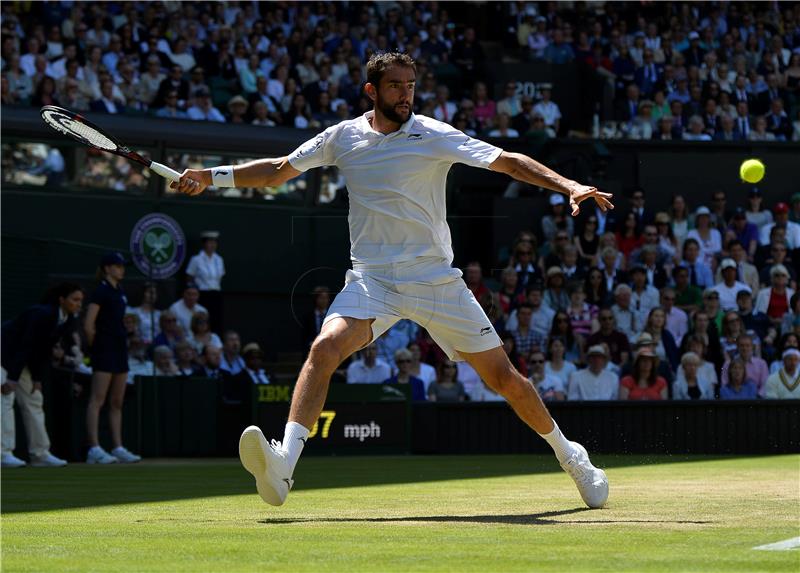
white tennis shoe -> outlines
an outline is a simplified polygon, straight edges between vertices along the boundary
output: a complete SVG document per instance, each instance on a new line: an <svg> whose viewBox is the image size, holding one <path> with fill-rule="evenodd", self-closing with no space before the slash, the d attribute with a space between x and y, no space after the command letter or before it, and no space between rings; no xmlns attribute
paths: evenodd
<svg viewBox="0 0 800 573"><path fill-rule="evenodd" d="M86 464L99 464L104 465L118 463L118 459L114 456L111 455L99 446L94 446L88 450Z"/></svg>
<svg viewBox="0 0 800 573"><path fill-rule="evenodd" d="M239 453L241 462L245 469L255 477L258 492L261 498L267 503L274 506L279 506L284 503L294 482L280 442L273 439L269 444L258 426L249 426L242 433L239 444Z"/></svg>
<svg viewBox="0 0 800 573"><path fill-rule="evenodd" d="M563 470L573 478L584 502L591 508L599 508L606 504L609 493L608 479L604 471L593 466L584 447L576 442L570 442L575 450L569 458L560 464Z"/></svg>

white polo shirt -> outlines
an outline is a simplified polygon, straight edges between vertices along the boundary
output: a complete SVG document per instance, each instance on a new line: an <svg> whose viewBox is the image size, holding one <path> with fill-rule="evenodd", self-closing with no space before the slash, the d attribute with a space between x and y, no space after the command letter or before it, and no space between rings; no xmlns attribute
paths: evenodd
<svg viewBox="0 0 800 573"><path fill-rule="evenodd" d="M339 123L306 142L289 155L289 162L296 169L303 172L319 166L336 166L347 181L350 205L349 220L351 247L351 258L354 264L379 265L412 261L420 257L442 258L450 268L453 258L450 231L446 221L445 183L451 165L458 162L485 169L500 156L502 149L468 136L449 125L428 117L411 115L398 131L385 135L374 130L368 121L375 112L369 111L362 116Z"/></svg>
<svg viewBox="0 0 800 573"><path fill-rule="evenodd" d="M191 258L186 270L186 274L192 276L200 291L217 291L221 290L221 281L225 273L225 268L223 258L215 252L210 258L202 249L199 253Z"/></svg>

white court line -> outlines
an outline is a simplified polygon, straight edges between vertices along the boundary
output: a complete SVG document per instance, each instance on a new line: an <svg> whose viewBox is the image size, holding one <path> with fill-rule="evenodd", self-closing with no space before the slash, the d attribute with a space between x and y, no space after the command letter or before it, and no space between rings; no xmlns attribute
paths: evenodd
<svg viewBox="0 0 800 573"><path fill-rule="evenodd" d="M781 551L795 549L800 547L800 537L795 537L782 541L774 543L759 546L752 548L756 550Z"/></svg>

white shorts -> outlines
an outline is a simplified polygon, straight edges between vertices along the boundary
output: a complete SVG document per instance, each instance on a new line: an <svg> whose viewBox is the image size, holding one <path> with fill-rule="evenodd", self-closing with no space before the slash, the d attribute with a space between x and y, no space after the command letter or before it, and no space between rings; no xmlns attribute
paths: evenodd
<svg viewBox="0 0 800 573"><path fill-rule="evenodd" d="M376 340L400 319L412 320L428 331L433 339L452 360L459 361L464 360L458 352L475 353L502 346L502 342L479 303L461 278L459 269L451 269L432 282L415 282L410 275L400 276L402 268L393 265L390 272L389 267L352 270L346 271L345 286L335 298L325 318L324 323L337 317L348 317L360 319L375 319L372 325L372 341Z"/></svg>

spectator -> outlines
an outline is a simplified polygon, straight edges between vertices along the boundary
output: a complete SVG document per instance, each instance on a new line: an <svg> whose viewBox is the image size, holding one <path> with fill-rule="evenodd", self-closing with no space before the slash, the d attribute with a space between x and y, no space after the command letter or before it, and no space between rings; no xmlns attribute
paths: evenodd
<svg viewBox="0 0 800 573"><path fill-rule="evenodd" d="M792 260L787 256L788 250L784 240L773 239L768 248L771 256L761 262L762 269L759 275L759 281L761 285L770 285L772 281L771 274L772 267L779 265L784 266L789 274L789 284L796 283L797 277L792 264Z"/></svg>
<svg viewBox="0 0 800 573"><path fill-rule="evenodd" d="M464 267L464 281L471 292L478 299L490 290L484 285L481 264L477 261L471 261Z"/></svg>
<svg viewBox="0 0 800 573"><path fill-rule="evenodd" d="M570 377L568 395L568 400L617 400L619 393L619 383L616 375L606 369L608 357L606 348L602 345L597 345L589 348L587 355L589 366L585 369L576 372Z"/></svg>
<svg viewBox="0 0 800 573"><path fill-rule="evenodd" d="M701 206L695 211L695 228L688 233L688 239L694 239L698 244L700 251L699 255L704 264L707 269L713 268L715 257L722 251L722 238L720 232L711 225L711 212L707 207Z"/></svg>
<svg viewBox="0 0 800 573"><path fill-rule="evenodd" d="M762 196L760 190L756 187L752 187L749 192L748 199L749 206L746 212L747 221L760 229L773 223L773 214L768 210L762 209Z"/></svg>
<svg viewBox="0 0 800 573"><path fill-rule="evenodd" d="M563 195L558 193L552 193L549 198L550 212L541 219L542 231L546 241L551 242L555 239L558 232L564 230L567 234L567 240L570 240L574 233L574 224L573 220L567 211L567 206Z"/></svg>
<svg viewBox="0 0 800 573"><path fill-rule="evenodd" d="M540 351L536 351L531 354L529 365L529 379L541 397L545 401L564 401L566 398L566 388L563 382L557 377L549 375L545 372L545 355Z"/></svg>
<svg viewBox="0 0 800 573"><path fill-rule="evenodd" d="M552 64L562 64L571 62L575 57L573 49L565 40L563 30L558 28L553 31L551 43L544 49L543 56L544 60Z"/></svg>
<svg viewBox="0 0 800 573"><path fill-rule="evenodd" d="M706 289L703 293L703 309L708 315L717 330L720 331L721 329L723 314L719 301L719 293L712 289Z"/></svg>
<svg viewBox="0 0 800 573"><path fill-rule="evenodd" d="M729 114L720 114L720 125L719 129L715 131L713 138L716 141L740 141L744 139L744 137L735 125L734 120Z"/></svg>
<svg viewBox="0 0 800 573"><path fill-rule="evenodd" d="M159 322L159 328L161 332L154 338L153 343L156 346L165 346L173 350L178 343L184 340L186 336L182 327L179 322L176 314L171 310L165 310L160 313Z"/></svg>
<svg viewBox="0 0 800 573"><path fill-rule="evenodd" d="M245 345L242 351L242 355L245 365L237 376L242 381L249 381L250 384L259 385L267 385L271 383L270 379L265 372L263 368L263 362L264 354L259 344L252 342Z"/></svg>
<svg viewBox="0 0 800 573"><path fill-rule="evenodd" d="M489 98L486 84L482 82L476 82L473 87L472 99L474 104L474 114L480 126L481 130L486 130L490 125L497 114L496 105L494 101Z"/></svg>
<svg viewBox="0 0 800 573"><path fill-rule="evenodd" d="M522 112L522 104L521 99L517 92L517 83L513 81L509 81L504 88L504 98L497 102L496 114L507 114L509 118L513 118Z"/></svg>
<svg viewBox="0 0 800 573"><path fill-rule="evenodd" d="M371 343L361 351L362 358L355 360L348 366L347 373L347 383L381 383L386 379L391 377L391 368L385 361L377 356L377 347L375 343Z"/></svg>
<svg viewBox="0 0 800 573"><path fill-rule="evenodd" d="M31 103L35 106L38 107L46 105L60 105L60 101L57 94L55 80L49 76L43 76L39 81L35 83L36 87Z"/></svg>
<svg viewBox="0 0 800 573"><path fill-rule="evenodd" d="M102 256L97 271L99 285L91 296L84 324L88 345L91 349L91 358L93 371L91 391L86 417L89 448L87 464L132 463L142 460L139 456L133 454L122 445L122 407L126 388L128 365L126 333L122 323L127 300L120 284L125 274L125 258L119 253L113 252ZM98 434L99 412L109 396L109 423L114 447L110 454L100 447Z"/></svg>
<svg viewBox="0 0 800 573"><path fill-rule="evenodd" d="M728 248L732 257L737 263L739 274L742 280L757 291L758 281L758 271L751 265L747 264L747 260L752 261L756 253L758 245L758 230L756 226L747 221L745 209L737 208L734 213L731 223L728 229L736 235L736 242L728 242ZM748 274L752 276L754 272L754 279L748 280Z"/></svg>
<svg viewBox="0 0 800 573"><path fill-rule="evenodd" d="M531 328L531 324L533 313L533 307L526 302L519 305L517 312L517 328L511 331L515 343L515 347L522 360L526 363L530 354L534 350L541 350L544 340L539 332Z"/></svg>
<svg viewBox="0 0 800 573"><path fill-rule="evenodd" d="M521 135L516 130L510 127L511 123L510 117L504 113L500 113L496 118L496 127L487 133L489 138L517 138Z"/></svg>
<svg viewBox="0 0 800 573"><path fill-rule="evenodd" d="M690 314L699 309L702 303L702 290L696 286L691 285L689 279L690 269L684 265L679 265L673 269L673 279L675 283L674 291L675 295L675 306L688 314Z"/></svg>
<svg viewBox="0 0 800 573"><path fill-rule="evenodd" d="M648 284L647 277L647 269L641 265L637 265L631 271L632 286L631 291L631 307L637 316L638 324L644 324L652 309L656 308L659 303L659 291L654 287Z"/></svg>
<svg viewBox="0 0 800 573"><path fill-rule="evenodd" d="M673 372L677 369L679 363L680 353L673 337L669 330L665 329L666 323L666 318L664 310L660 307L656 307L651 310L647 318L644 331L652 336L655 354L661 360L668 362Z"/></svg>
<svg viewBox="0 0 800 573"><path fill-rule="evenodd" d="M169 75L160 83L157 93L153 101L153 106L159 108L166 105L166 97L168 93L175 92L177 96L176 106L183 107L190 98L189 83L183 76L183 72L181 66L173 65L170 69ZM191 93L192 97L196 97L195 93Z"/></svg>
<svg viewBox="0 0 800 573"><path fill-rule="evenodd" d="M672 389L672 398L678 400L683 400L714 399L714 380L704 377L700 375L699 369L703 362L701 358L696 354L692 352L688 352L681 357L681 362Z"/></svg>
<svg viewBox="0 0 800 573"><path fill-rule="evenodd" d="M624 258L622 254L614 247L613 246L602 247L600 252L601 258L599 266L602 271L603 282L608 293L614 293L617 287L628 282L627 274L621 269ZM607 232L606 236L615 239L613 234Z"/></svg>
<svg viewBox="0 0 800 573"><path fill-rule="evenodd" d="M281 110L279 108L282 98L276 101L268 92L268 79L259 75L256 79L256 88L254 92L249 95L249 101L255 110L256 103L260 103L266 107L267 113L267 118L271 120L274 124L280 124L283 120ZM295 93L294 89L286 89L286 95L288 96L289 104L291 104L291 100Z"/></svg>
<svg viewBox="0 0 800 573"><path fill-rule="evenodd" d="M90 110L94 112L113 114L125 114L125 100L114 96L114 84L112 80L106 79L101 84L101 94L99 98L90 102Z"/></svg>
<svg viewBox="0 0 800 573"><path fill-rule="evenodd" d="M623 216L622 225L616 232L616 241L619 249L624 257L629 257L633 251L641 246L643 239L638 228L637 215L632 211L630 211Z"/></svg>
<svg viewBox="0 0 800 573"><path fill-rule="evenodd" d="M437 380L429 385L427 392L429 400L439 402L461 402L465 400L466 394L464 386L457 378L457 368L456 363L451 360L444 360L439 364Z"/></svg>
<svg viewBox="0 0 800 573"><path fill-rule="evenodd" d="M184 119L188 119L187 113L178 107L178 92L173 90L166 94L164 101L164 106L156 111L155 116L161 118Z"/></svg>
<svg viewBox="0 0 800 573"><path fill-rule="evenodd" d="M798 365L800 362L800 351L795 348L789 348L783 351L782 356L783 364L780 370L768 378L763 392L764 397L770 399L800 399L800 372L798 372Z"/></svg>
<svg viewBox="0 0 800 573"><path fill-rule="evenodd" d="M732 258L725 258L720 265L720 272L722 276L722 281L715 285L712 289L719 294L720 305L723 311L736 310L737 306L736 300L738 292L743 290L752 293L751 287L737 280L737 264Z"/></svg>
<svg viewBox="0 0 800 573"><path fill-rule="evenodd" d="M423 381L426 395L427 395L427 390L431 383L436 380L436 369L431 365L421 361L421 352L419 344L416 342L411 342L408 347L412 360L411 360L409 373Z"/></svg>
<svg viewBox="0 0 800 573"><path fill-rule="evenodd" d="M689 284L702 289L711 288L713 285L713 277L710 268L704 261L701 255L700 243L697 239L690 236L684 243L683 254L683 265L688 269L689 277ZM717 231L713 229L710 231Z"/></svg>
<svg viewBox="0 0 800 573"><path fill-rule="evenodd" d="M800 249L800 224L794 222L789 220L789 207L787 203L783 202L779 202L773 207L774 219L774 223L769 223L761 227L760 238L761 245L765 245L771 242L771 235L773 228L785 229L786 235L786 244L790 250Z"/></svg>
<svg viewBox="0 0 800 573"><path fill-rule="evenodd" d="M127 384L134 384L136 376L150 376L154 375L154 365L152 361L148 360L148 346L138 332L128 338L128 371Z"/></svg>
<svg viewBox="0 0 800 573"><path fill-rule="evenodd" d="M544 301L547 306L554 311L562 311L569 306L569 299L564 286L564 273L560 267L554 266L548 269L546 276L546 288L544 294Z"/></svg>
<svg viewBox="0 0 800 573"><path fill-rule="evenodd" d="M792 126L788 116L784 110L783 99L777 98L770 103L770 112L764 118L767 125L767 131L772 134L777 141L786 141L791 140Z"/></svg>
<svg viewBox="0 0 800 573"><path fill-rule="evenodd" d="M557 134L560 126L561 113L559 107L555 102L551 101L552 84L543 84L539 86L541 100L533 106L533 113L541 115L544 119L546 126L553 129Z"/></svg>
<svg viewBox="0 0 800 573"><path fill-rule="evenodd" d="M753 333L764 342L763 347L767 349L773 344L776 337L777 331L772 325L769 319L765 314L754 311L752 295L746 291L740 291L737 296L738 315L742 320L745 330ZM784 321L782 325L782 330L788 330L787 318L791 318L791 312L784 317Z"/></svg>
<svg viewBox="0 0 800 573"><path fill-rule="evenodd" d="M155 376L173 377L178 375L178 370L173 358L173 352L170 347L163 345L158 345L153 349L155 372Z"/></svg>
<svg viewBox="0 0 800 573"><path fill-rule="evenodd" d="M767 315L775 326L779 327L784 315L790 310L789 303L795 291L792 288L788 287L789 275L788 271L784 265L779 264L772 266L770 272L771 282L771 286L761 290L758 295L755 308L757 312L763 313Z"/></svg>
<svg viewBox="0 0 800 573"><path fill-rule="evenodd" d="M584 284L584 288L586 293L586 299L588 303L599 308L607 306L611 303L611 298L603 276L603 271L593 266L589 271Z"/></svg>
<svg viewBox="0 0 800 573"><path fill-rule="evenodd" d="M221 347L208 345L203 348L202 355L203 366L198 371L198 375L201 376L212 379L221 379L225 372L221 368L221 363L222 351Z"/></svg>
<svg viewBox="0 0 800 573"><path fill-rule="evenodd" d="M570 289L570 302L566 310L569 316L572 330L575 334L585 338L599 329L599 324L597 318L598 312L597 306L589 305L586 301L586 294L582 283L576 283Z"/></svg>
<svg viewBox="0 0 800 573"><path fill-rule="evenodd" d="M183 335L188 336L191 332L191 321L194 314L202 312L210 316L208 309L198 303L199 297L200 296L198 287L196 283L189 281L184 288L182 298L172 304L169 308L177 319L179 324L183 330Z"/></svg>
<svg viewBox="0 0 800 573"><path fill-rule="evenodd" d="M244 360L240 354L241 346L240 337L238 333L229 329L223 336L223 350L220 363L220 369L224 372L232 376L239 374L245 368L245 364Z"/></svg>
<svg viewBox="0 0 800 573"><path fill-rule="evenodd" d="M673 337L677 346L680 346L682 341L688 330L688 316L685 311L675 306L676 298L675 290L669 287L664 287L660 293L660 304L666 316L666 328Z"/></svg>
<svg viewBox="0 0 800 573"><path fill-rule="evenodd" d="M538 334L543 341L546 338L550 331L555 313L550 307L544 304L542 288L535 284L527 289L527 297L526 301L531 310L530 330ZM518 312L515 308L511 312L506 323L506 329L512 331L518 329Z"/></svg>
<svg viewBox="0 0 800 573"><path fill-rule="evenodd" d="M637 352L631 374L622 378L619 384L619 400L667 400L668 388L666 380L657 374L658 357L650 348L642 348Z"/></svg>
<svg viewBox="0 0 800 573"><path fill-rule="evenodd" d="M224 323L223 318L223 297L221 289L221 282L226 272L223 258L217 252L220 232L216 231L203 231L200 236L201 240L201 249L199 253L191 258L186 270L187 280L196 285L199 292L199 302L202 307L206 308L210 318L211 330L222 331Z"/></svg>
<svg viewBox="0 0 800 573"><path fill-rule="evenodd" d="M548 376L552 376L559 379L564 387L567 388L571 376L577 369L574 363L565 361L566 348L564 339L560 337L553 337L548 340L547 355L547 360L545 364L545 371Z"/></svg>
<svg viewBox="0 0 800 573"><path fill-rule="evenodd" d="M625 334L616 328L614 313L610 308L604 308L599 311L599 330L587 338L586 343L590 348L599 344L603 345L608 349L611 362L618 368L627 363L630 355L630 346L628 338Z"/></svg>
<svg viewBox="0 0 800 573"><path fill-rule="evenodd" d="M192 315L190 327L191 333L187 340L190 345L198 355L202 354L204 347L211 346L221 349L223 345L218 335L212 332L209 325L209 319L208 314L202 312L198 312Z"/></svg>
<svg viewBox="0 0 800 573"><path fill-rule="evenodd" d="M218 109L214 107L211 101L210 92L206 87L200 87L192 93L195 102L192 106L188 108L187 113L188 118L192 120L204 120L225 123L226 119Z"/></svg>
<svg viewBox="0 0 800 573"><path fill-rule="evenodd" d="M14 456L13 451L16 447L16 432L14 408L15 401L19 406L28 440L28 449L33 467L61 467L68 463L50 453L50 442L46 427L43 406L43 385L49 382L52 349L59 340L72 333L76 327L76 317L82 307L83 293L78 285L71 283L61 283L48 293L44 304L31 307L16 317L2 324L2 354L2 380L0 384L2 395L2 457L0 461L3 468L25 467L25 462Z"/></svg>
<svg viewBox="0 0 800 573"><path fill-rule="evenodd" d="M194 347L187 339L176 344L175 348L175 352L177 372L176 376L181 377L192 377L201 375L198 366L195 362L196 354Z"/></svg>
<svg viewBox="0 0 800 573"><path fill-rule="evenodd" d="M726 386L729 382L729 366L733 359L737 359L741 360L746 370L746 378L754 383L759 396L763 396L764 386L769 374L769 369L766 361L757 356L755 342L753 336L747 333L742 333L735 341L735 351L730 352L729 357L722 368L721 381L722 386Z"/></svg>
<svg viewBox="0 0 800 573"><path fill-rule="evenodd" d="M302 340L302 346L304 354L310 350L311 345L320 332L330 304L330 290L325 286L316 286L311 293L313 299L314 307L311 311L305 314L301 320Z"/></svg>
<svg viewBox="0 0 800 573"><path fill-rule="evenodd" d="M147 282L143 285L142 300L140 307L127 308L126 311L136 315L139 322L139 334L146 345L149 345L160 332L160 326L159 326L161 311L155 308L155 304L157 300L157 287L155 283L151 282Z"/></svg>
<svg viewBox="0 0 800 573"><path fill-rule="evenodd" d="M410 372L412 360L412 353L408 350L404 348L396 351L394 357L394 362L397 366L398 371L395 375L385 380L384 384L409 384L411 389L411 399L414 401L424 401L426 398L424 381L416 377Z"/></svg>
<svg viewBox="0 0 800 573"><path fill-rule="evenodd" d="M246 99L239 95L236 95L228 101L227 107L228 107L230 123L236 123L241 124L245 123L245 118L249 105Z"/></svg>
<svg viewBox="0 0 800 573"><path fill-rule="evenodd" d="M729 363L727 370L729 378L728 384L720 387L720 398L723 400L744 399L755 400L758 396L758 391L755 383L746 377L745 363L741 359L737 358Z"/></svg>
<svg viewBox="0 0 800 573"><path fill-rule="evenodd" d="M627 285L621 284L614 290L615 303L612 307L612 312L614 315L617 328L627 336L629 340L634 340L641 330L642 326L641 313L633 310L631 306L632 294L632 289Z"/></svg>
<svg viewBox="0 0 800 573"><path fill-rule="evenodd" d="M755 118L753 130L749 133L749 141L776 141L776 137L774 133L767 131L767 119L763 116L758 116Z"/></svg>
<svg viewBox="0 0 800 573"><path fill-rule="evenodd" d="M449 89L444 85L440 85L436 87L435 105L433 117L438 120L448 123L452 120L457 111L457 107L455 103L449 100Z"/></svg>

